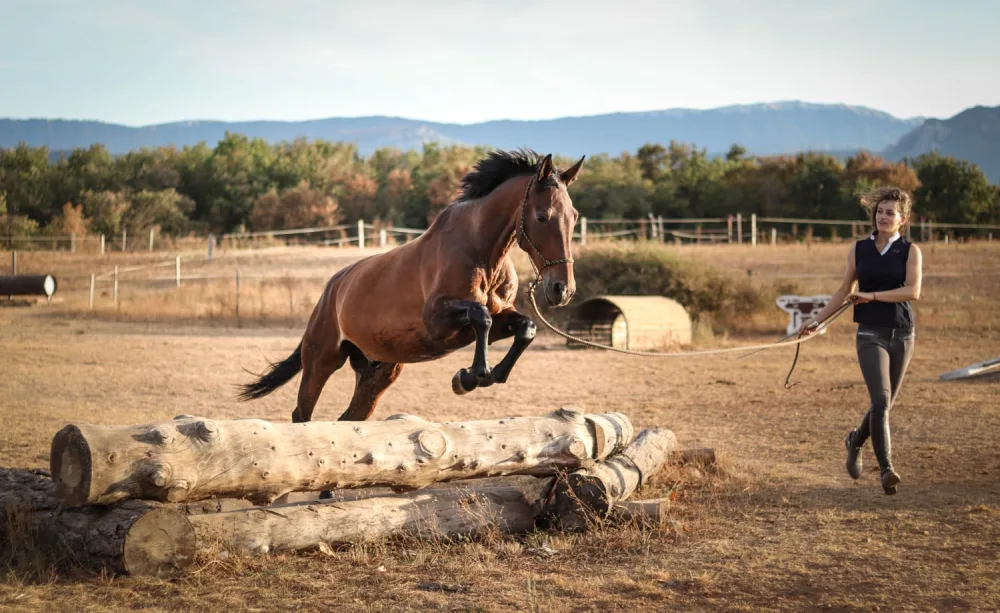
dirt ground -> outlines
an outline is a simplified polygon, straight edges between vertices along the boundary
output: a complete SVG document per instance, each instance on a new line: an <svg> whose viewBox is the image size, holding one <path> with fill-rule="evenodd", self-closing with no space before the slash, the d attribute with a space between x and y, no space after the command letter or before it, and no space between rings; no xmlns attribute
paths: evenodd
<svg viewBox="0 0 1000 613"><path fill-rule="evenodd" d="M1000 610L1000 373L958 382L939 382L940 373L1000 355L1000 245L926 246L924 299L917 303L918 334L915 354L892 416L894 462L903 479L896 496L883 495L870 445L864 449L865 475L855 482L845 473L843 438L865 412L867 394L857 366L849 314L839 320L827 335L804 345L790 390L782 387L795 350L786 347L737 361L739 354L675 359L649 359L589 350L567 350L559 338L543 334L518 363L509 383L458 397L449 390L452 373L472 362L469 349L435 362L406 366L398 382L386 393L373 419L407 411L435 421L546 413L561 406L626 413L638 428L656 425L673 429L682 445L715 447L720 459L714 471L666 470L632 498L672 495L671 522L662 530L603 530L588 535L542 535L484 543L367 545L338 552L206 561L192 575L176 580L74 576L25 577L9 572L0 583L0 610L103 610L572 611L957 611ZM0 309L0 467L47 468L51 436L67 423L137 424L168 420L182 413L218 418L290 419L298 380L266 398L245 405L234 401L234 385L295 348L301 328L125 322L83 317L64 304ZM835 289L846 246L756 248L742 247L689 248L684 254L767 277L797 279L804 293L830 293ZM352 394L354 374L345 369L330 379L313 419L336 419ZM785 333L716 340L731 345L773 341ZM529 555L527 547L543 542L559 552L549 559ZM448 583L455 591L433 590L432 582Z"/></svg>

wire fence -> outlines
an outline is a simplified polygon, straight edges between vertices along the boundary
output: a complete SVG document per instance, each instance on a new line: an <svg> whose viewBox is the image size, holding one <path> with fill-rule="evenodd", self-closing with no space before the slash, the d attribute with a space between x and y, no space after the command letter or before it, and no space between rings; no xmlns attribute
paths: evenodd
<svg viewBox="0 0 1000 613"><path fill-rule="evenodd" d="M246 300L246 282L280 283L326 281L329 277L329 271L291 275L285 272L241 271L238 261L221 259L216 255L239 257L239 253L261 248L300 245L351 247L364 249L387 248L413 240L427 230L366 223L362 219L355 224L258 232L231 233L179 240L163 239L151 232L143 251L163 253L163 259L126 266L110 263L124 260L99 258L95 263L99 269L87 274L59 276L60 293L73 295L82 301L84 291L90 311L102 300L118 304L125 284L132 290L159 292L177 290L190 283L227 283L232 301L236 322L241 322L241 299ZM847 240L866 236L871 230L867 221L743 216L738 214L725 217L707 218L581 219L572 237L577 244L609 240L651 241L679 245L745 244L752 247L798 242ZM36 246L32 251L59 251L110 256L112 252L136 254L143 250L131 248L124 233L114 244L104 236L20 237L0 237L1 244L17 246L10 253L12 275L18 276L18 245L29 244ZM961 240L991 240L1000 225L941 224L921 219L904 230L911 240L949 242L958 230Z"/></svg>
<svg viewBox="0 0 1000 613"><path fill-rule="evenodd" d="M422 235L427 229L398 227L383 223L370 223L360 220L353 224L251 232L237 232L199 237L174 237L158 235L155 229L136 237L123 232L111 238L105 235L25 236L0 236L0 245L9 251L50 251L106 255L115 252L120 253L206 251L210 260L215 249L242 250L281 246L309 245L338 247L385 248L405 243ZM675 218L653 217L633 219L609 219L591 220L581 216L572 239L579 244L603 240L646 240L677 244L772 244L799 242L852 240L870 233L868 221L772 217L736 214L723 217L699 218ZM940 223L923 219L905 226L905 233L910 240L921 242L964 240L992 240L994 233L1000 232L1000 225L980 224Z"/></svg>

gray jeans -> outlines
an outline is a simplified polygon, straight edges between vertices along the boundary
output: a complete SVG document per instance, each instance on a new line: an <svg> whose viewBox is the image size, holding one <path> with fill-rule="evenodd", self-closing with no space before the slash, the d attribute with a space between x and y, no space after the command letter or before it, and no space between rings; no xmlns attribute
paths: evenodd
<svg viewBox="0 0 1000 613"><path fill-rule="evenodd" d="M870 406L854 434L853 444L860 448L867 439L871 438L873 450L881 471L892 468L889 411L895 402L912 355L916 332L912 329L899 329L862 325L857 326L856 346L859 363L870 397Z"/></svg>

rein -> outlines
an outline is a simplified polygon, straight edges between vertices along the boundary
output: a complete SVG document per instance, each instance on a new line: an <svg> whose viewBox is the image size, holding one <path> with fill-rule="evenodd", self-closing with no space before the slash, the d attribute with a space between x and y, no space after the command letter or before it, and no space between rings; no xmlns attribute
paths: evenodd
<svg viewBox="0 0 1000 613"><path fill-rule="evenodd" d="M550 260L546 258L528 236L524 227L528 200L534 180L534 175L528 183L522 203L520 218L515 236L519 239L523 238L543 263L541 268L536 267L533 258L528 258L536 278L529 284L527 293L536 316L548 328L564 338L592 347L629 355L645 357L684 357L704 355L713 355L737 352L750 352L740 357L740 359L764 350L796 345L796 350L792 365L785 381L785 390L797 384L789 382L797 363L802 343L811 340L820 334L850 307L854 303L847 301L828 317L817 323L812 334L805 336L800 332L789 335L773 343L709 350L682 352L654 352L640 351L617 348L583 339L561 331L544 318L537 305L534 292L542 280L542 271L551 266L563 263L573 263L573 258Z"/></svg>

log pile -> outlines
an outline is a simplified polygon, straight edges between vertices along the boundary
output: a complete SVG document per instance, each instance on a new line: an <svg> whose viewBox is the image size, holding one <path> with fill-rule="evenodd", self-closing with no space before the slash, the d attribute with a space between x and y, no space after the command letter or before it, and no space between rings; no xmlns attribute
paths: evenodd
<svg viewBox="0 0 1000 613"><path fill-rule="evenodd" d="M200 553L220 549L249 553L292 552L407 535L430 539L479 536L491 532L522 535L537 529L585 530L594 518L660 521L665 501L632 501L628 498L665 464L683 459L672 431L653 427L637 434L625 414L589 414L567 408L542 416L434 424L410 415L397 415L383 421L275 423L255 419L215 421L183 415L168 423L139 426L68 425L53 437L50 478L18 471L0 471L0 525L7 525L6 541L22 538L86 565L119 573L164 576L188 570Z"/></svg>

